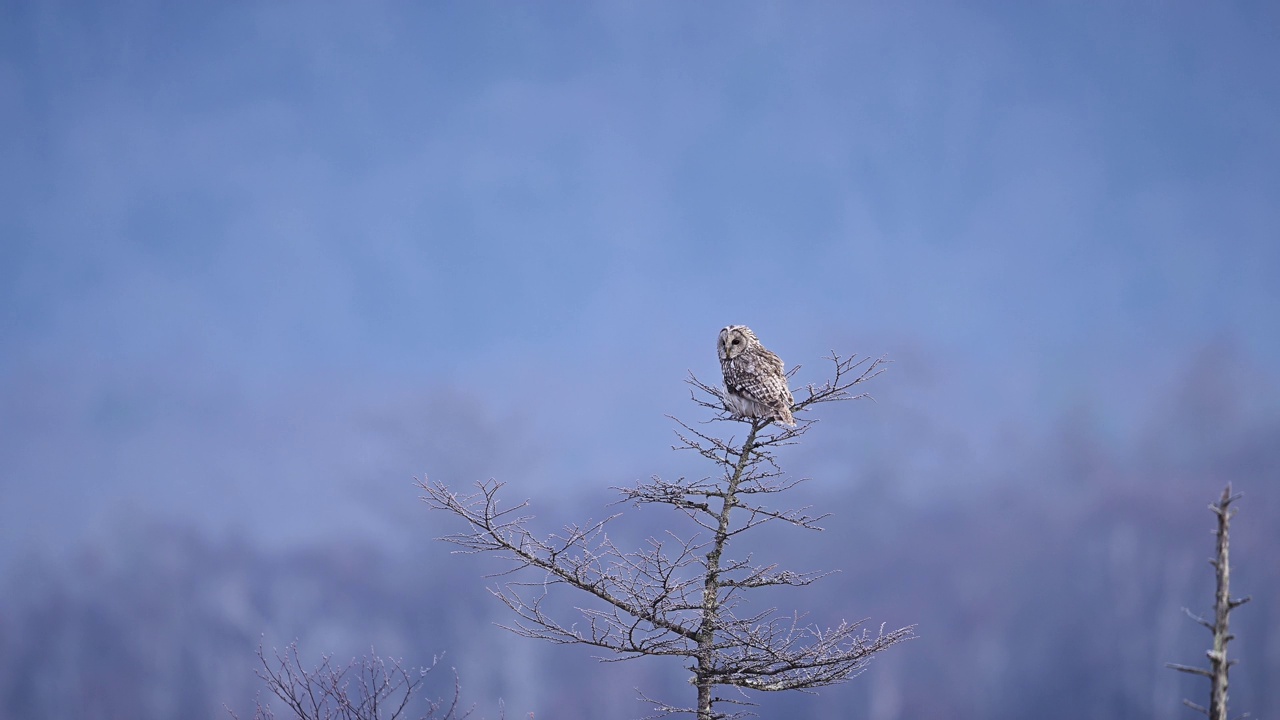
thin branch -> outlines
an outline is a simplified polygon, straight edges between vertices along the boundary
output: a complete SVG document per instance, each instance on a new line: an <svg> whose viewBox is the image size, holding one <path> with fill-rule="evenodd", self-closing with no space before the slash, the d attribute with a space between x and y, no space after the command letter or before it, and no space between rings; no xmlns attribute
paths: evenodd
<svg viewBox="0 0 1280 720"><path fill-rule="evenodd" d="M580 644L606 651L603 661L620 661L646 656L686 657L699 698L695 706L685 707L649 700L659 715L694 714L701 720L736 718L747 714L745 696L725 698L714 691L720 687L760 691L808 690L844 681L860 672L873 655L913 636L913 626L872 633L859 622L824 628L805 622L800 614L779 615L774 608L740 615L744 594L762 587L810 585L830 573L798 572L728 554L729 545L744 533L771 521L817 531L828 514L766 504L804 481L786 477L778 462L778 450L796 444L817 422L806 414L820 404L864 397L851 391L886 369L884 358L844 358L832 353L830 379L801 388L791 409L798 423L789 428L765 419L734 416L723 390L688 375L692 402L714 415L696 426L675 418L676 450L690 451L716 466L718 475L669 481L654 477L620 488L617 504L670 506L694 522L693 535L664 532L636 551L622 551L605 532L617 514L584 526L570 525L545 538L532 533L528 501L508 507L498 502L502 482L476 482L474 494L459 494L425 477L418 483L429 506L463 518L468 529L443 537L466 553L493 552L510 563L498 576L515 577L490 590L516 617L505 628L521 636L561 644ZM553 589L563 585L592 597L593 605L576 607L573 621L562 619L563 607L552 600ZM706 426L727 421L746 434L717 435Z"/></svg>
<svg viewBox="0 0 1280 720"><path fill-rule="evenodd" d="M388 660L373 654L338 668L334 665L332 656L324 655L315 669L309 670L302 665L296 642L273 652L274 660L269 660L262 646L258 647L257 656L262 667L256 671L273 695L283 703L297 720L402 720L414 700L427 674L437 668L438 656L429 667L407 670L397 659ZM421 700L426 709L419 720L464 720L471 715L472 709L459 713L460 682L454 673L454 694L447 704L441 700ZM271 707L258 701L254 716L258 720L274 720Z"/></svg>
<svg viewBox="0 0 1280 720"><path fill-rule="evenodd" d="M1203 618L1203 617L1193 614L1190 609L1183 607L1182 609L1184 613L1191 619L1209 630L1213 633L1214 629L1214 625Z"/></svg>
<svg viewBox="0 0 1280 720"><path fill-rule="evenodd" d="M1213 674L1209 671L1198 667L1183 665L1175 663L1166 663L1165 667L1187 673L1199 675L1206 677L1212 678Z"/></svg>
<svg viewBox="0 0 1280 720"><path fill-rule="evenodd" d="M1187 699L1183 699L1182 703L1186 706L1207 716L1211 715L1208 710L1202 706L1198 705Z"/></svg>

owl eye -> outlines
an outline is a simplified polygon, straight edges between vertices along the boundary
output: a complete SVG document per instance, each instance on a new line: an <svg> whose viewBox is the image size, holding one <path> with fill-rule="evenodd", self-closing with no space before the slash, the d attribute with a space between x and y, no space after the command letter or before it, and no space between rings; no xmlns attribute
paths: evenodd
<svg viewBox="0 0 1280 720"><path fill-rule="evenodd" d="M741 339L739 338L734 338L731 344L735 345L739 345L741 343Z"/></svg>

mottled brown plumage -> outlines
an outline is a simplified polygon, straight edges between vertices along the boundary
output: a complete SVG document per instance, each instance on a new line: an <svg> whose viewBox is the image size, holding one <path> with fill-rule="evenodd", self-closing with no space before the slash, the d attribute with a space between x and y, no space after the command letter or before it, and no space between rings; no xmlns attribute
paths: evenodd
<svg viewBox="0 0 1280 720"><path fill-rule="evenodd" d="M731 412L740 417L770 419L789 426L796 425L790 408L794 400L789 389L782 360L775 354L764 348L751 329L743 325L730 325L720 331L718 342L718 353L725 383L727 404Z"/></svg>

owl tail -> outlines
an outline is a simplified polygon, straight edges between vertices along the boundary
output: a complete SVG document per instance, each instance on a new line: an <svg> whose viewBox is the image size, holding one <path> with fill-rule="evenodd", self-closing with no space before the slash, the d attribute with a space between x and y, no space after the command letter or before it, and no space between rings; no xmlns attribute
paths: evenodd
<svg viewBox="0 0 1280 720"><path fill-rule="evenodd" d="M789 407L784 406L777 409L777 411L773 419L778 423L792 427L796 425L793 415Z"/></svg>

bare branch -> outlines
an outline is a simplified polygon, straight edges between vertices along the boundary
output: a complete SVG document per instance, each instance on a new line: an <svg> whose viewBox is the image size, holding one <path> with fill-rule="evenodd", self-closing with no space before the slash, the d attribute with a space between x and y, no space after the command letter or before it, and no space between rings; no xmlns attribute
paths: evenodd
<svg viewBox="0 0 1280 720"><path fill-rule="evenodd" d="M1202 617L1194 614L1187 608L1183 606L1182 610L1188 617L1211 631L1214 631L1213 624L1207 621Z"/></svg>
<svg viewBox="0 0 1280 720"><path fill-rule="evenodd" d="M269 659L260 645L256 654L262 666L257 672L273 695L283 703L297 720L408 720L407 712L426 675L437 667L439 658L435 658L429 667L408 670L397 659L388 660L373 654L340 667L335 666L331 656L324 655L316 669L308 670L302 665L296 642L274 652L274 659ZM471 709L459 713L460 686L455 672L453 697L447 702L440 700L420 701L426 707L418 720L464 720L471 715ZM271 706L258 702L254 714L255 720L275 720Z"/></svg>
<svg viewBox="0 0 1280 720"><path fill-rule="evenodd" d="M511 563L500 575L518 577L490 590L516 617L506 628L521 636L561 644L580 644L605 651L604 661L669 656L686 658L699 697L695 706L682 707L650 699L659 716L694 713L701 720L735 718L748 714L746 697L723 697L714 691L720 687L759 691L808 690L845 681L859 673L874 654L913 636L913 627L872 633L859 622L824 628L803 621L801 614L781 615L773 609L740 613L744 594L763 587L804 587L828 575L822 572L798 572L728 554L729 544L744 533L772 521L817 531L827 514L815 514L809 507L789 508L766 504L804 480L788 478L778 464L777 450L797 443L817 422L804 414L820 404L857 398L851 390L884 371L885 359L844 358L831 354L831 379L804 387L791 409L798 419L794 427L780 426L767 419L734 416L723 390L689 375L692 401L714 415L696 426L675 418L676 450L690 451L717 466L716 476L670 481L653 477L619 489L619 504L672 506L693 522L693 534L682 535L673 530L651 538L637 551L623 551L605 532L617 515L584 526L570 525L547 537L536 536L531 530L528 501L508 507L499 503L500 482L478 482L474 493L459 495L440 483L424 479L418 483L429 506L463 518L468 529L442 538L467 552L493 552ZM571 621L564 618L565 608L551 599L559 585L585 593L593 604L574 608ZM717 435L705 426L727 421L744 434Z"/></svg>
<svg viewBox="0 0 1280 720"><path fill-rule="evenodd" d="M1165 667L1187 673L1199 675L1212 678L1212 673L1209 671L1198 667L1182 665L1175 663L1166 663Z"/></svg>
<svg viewBox="0 0 1280 720"><path fill-rule="evenodd" d="M1193 614L1184 607L1186 614L1213 634L1212 647L1205 653L1211 665L1207 669L1170 663L1166 666L1176 670L1206 677L1211 681L1210 703L1207 709L1184 699L1184 704L1205 714L1212 720L1227 720L1229 676L1229 669L1239 661L1227 656L1228 644L1236 637L1229 631L1230 611L1250 601L1250 597L1232 599L1230 595L1229 524L1235 513L1232 503L1242 497L1242 493L1232 494L1229 483L1223 490L1218 500L1210 504L1209 508L1216 517L1216 555L1208 561L1215 570L1216 583L1214 617L1212 622Z"/></svg>
<svg viewBox="0 0 1280 720"><path fill-rule="evenodd" d="M1182 703L1186 706L1207 716L1209 716L1209 711L1205 708L1190 701L1191 700L1183 699Z"/></svg>

